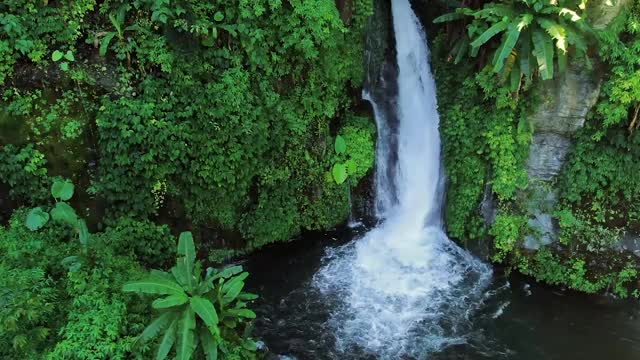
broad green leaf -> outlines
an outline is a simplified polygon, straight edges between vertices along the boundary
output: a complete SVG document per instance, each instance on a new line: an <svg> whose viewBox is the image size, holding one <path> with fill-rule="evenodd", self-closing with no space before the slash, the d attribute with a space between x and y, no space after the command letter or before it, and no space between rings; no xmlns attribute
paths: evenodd
<svg viewBox="0 0 640 360"><path fill-rule="evenodd" d="M540 18L536 20L540 25L556 42L556 47L560 50L566 52L567 50L567 44L566 31L564 27L549 19L545 18Z"/></svg>
<svg viewBox="0 0 640 360"><path fill-rule="evenodd" d="M217 343L215 339L212 334L206 331L202 331L199 333L200 337L200 341L202 345L206 358L206 360L218 360L218 350Z"/></svg>
<svg viewBox="0 0 640 360"><path fill-rule="evenodd" d="M34 208L28 213L25 224L30 231L35 231L41 228L48 222L50 217L48 213L44 211L39 207Z"/></svg>
<svg viewBox="0 0 640 360"><path fill-rule="evenodd" d="M340 163L333 165L332 171L332 175L335 182L339 185L345 182L348 176L347 169L345 165Z"/></svg>
<svg viewBox="0 0 640 360"><path fill-rule="evenodd" d="M569 16L571 21L576 22L582 19L581 18L575 11L566 8L562 8L559 13L560 16Z"/></svg>
<svg viewBox="0 0 640 360"><path fill-rule="evenodd" d="M532 14L524 14L520 19L520 20L517 25L517 29L521 32L529 26L534 18Z"/></svg>
<svg viewBox="0 0 640 360"><path fill-rule="evenodd" d="M553 78L554 72L553 60L554 56L554 47L551 38L540 30L536 30L532 32L532 37L534 48L534 54L537 60L539 71L543 80L548 80Z"/></svg>
<svg viewBox="0 0 640 360"><path fill-rule="evenodd" d="M51 188L51 193L54 198L59 199L64 201L68 201L73 196L74 192L74 187L73 183L69 180L55 180Z"/></svg>
<svg viewBox="0 0 640 360"><path fill-rule="evenodd" d="M246 309L230 309L225 312L232 315L233 315L237 317L242 317L246 318L253 319L257 316L256 315L252 310Z"/></svg>
<svg viewBox="0 0 640 360"><path fill-rule="evenodd" d="M174 319L171 323L168 329L166 330L164 335L158 346L156 356L156 360L162 360L166 359L171 349L175 343L176 339L176 333L178 324L178 320Z"/></svg>
<svg viewBox="0 0 640 360"><path fill-rule="evenodd" d="M560 49L557 53L558 68L558 72L561 74L565 72L567 67L567 53L561 50Z"/></svg>
<svg viewBox="0 0 640 360"><path fill-rule="evenodd" d="M193 310L203 321L213 334L218 332L213 329L217 329L217 325L219 320L217 313L214 306L210 300L197 296L193 296L190 301L190 305Z"/></svg>
<svg viewBox="0 0 640 360"><path fill-rule="evenodd" d="M181 295L186 296L186 295L182 287L176 283L163 278L151 276L149 278L137 281L126 283L123 287L123 291L128 292L133 292L149 294Z"/></svg>
<svg viewBox="0 0 640 360"><path fill-rule="evenodd" d="M346 153L347 147L346 141L345 140L342 136L338 135L335 140L334 149L335 147L335 152L338 154L342 154Z"/></svg>
<svg viewBox="0 0 640 360"><path fill-rule="evenodd" d="M459 12L452 12L440 16L434 19L433 22L436 23L441 23L453 21L465 18L465 15Z"/></svg>
<svg viewBox="0 0 640 360"><path fill-rule="evenodd" d="M89 244L91 237L86 224L85 220L81 219L78 219L77 224L79 239L80 243L85 246Z"/></svg>
<svg viewBox="0 0 640 360"><path fill-rule="evenodd" d="M194 282L192 278L192 273L188 269L184 257L178 257L177 261L179 261L177 265L171 268L171 272L180 285L184 287L187 291L191 292L193 289Z"/></svg>
<svg viewBox="0 0 640 360"><path fill-rule="evenodd" d="M224 20L224 15L221 11L217 11L214 15L214 19L216 22L220 22L220 21Z"/></svg>
<svg viewBox="0 0 640 360"><path fill-rule="evenodd" d="M64 56L66 60L71 61L75 61L75 58L73 54L69 49L65 54Z"/></svg>
<svg viewBox="0 0 640 360"><path fill-rule="evenodd" d="M61 51L57 50L55 50L52 54L52 59L55 63L56 62L63 58L63 53Z"/></svg>
<svg viewBox="0 0 640 360"><path fill-rule="evenodd" d="M176 360L190 360L196 348L195 337L195 325L196 327L195 315L193 311L190 307L187 307L185 311L184 310L179 321L176 354Z"/></svg>
<svg viewBox="0 0 640 360"><path fill-rule="evenodd" d="M225 289L223 286L223 292L224 294L222 299L222 303L225 305L230 303L234 300L235 300L242 290L244 286L244 281L239 281L241 282L237 282L231 283L233 284ZM225 288L226 286L228 284L225 284Z"/></svg>
<svg viewBox="0 0 640 360"><path fill-rule="evenodd" d="M252 293L244 292L238 296L238 298L239 300L250 301L254 300L258 298L258 295Z"/></svg>
<svg viewBox="0 0 640 360"><path fill-rule="evenodd" d="M109 14L109 16L108 16L112 24L116 29L117 33L118 33L119 37L122 37L121 23L118 20L113 14Z"/></svg>
<svg viewBox="0 0 640 360"><path fill-rule="evenodd" d="M519 64L515 63L510 72L510 88L512 92L514 92L518 90L520 86L521 76L522 78L521 68L520 70Z"/></svg>
<svg viewBox="0 0 640 360"><path fill-rule="evenodd" d="M211 275L213 279L221 278L225 278L225 279L235 275L241 273L243 269L241 265L235 265L237 266L232 266L226 267L220 271L212 273ZM212 271L217 271L214 269L212 269Z"/></svg>
<svg viewBox="0 0 640 360"><path fill-rule="evenodd" d="M574 46L578 52L582 54L586 54L588 47L587 42L585 39L584 35L580 33L580 30L576 29L573 26L569 25L565 27L568 43Z"/></svg>
<svg viewBox="0 0 640 360"><path fill-rule="evenodd" d="M492 26L488 29L471 43L471 47L478 48L484 44L496 35L506 30L509 25L508 21L500 21Z"/></svg>
<svg viewBox="0 0 640 360"><path fill-rule="evenodd" d="M60 69L66 72L67 71L69 70L69 64L66 62L62 62L60 65Z"/></svg>
<svg viewBox="0 0 640 360"><path fill-rule="evenodd" d="M172 321L176 320L176 313L172 312L166 312L161 315L145 328L136 341L140 341L144 343L149 341L156 337L158 334L168 328Z"/></svg>
<svg viewBox="0 0 640 360"><path fill-rule="evenodd" d="M503 40L503 44L500 48L495 59L494 68L494 72L499 73L503 68L505 64L505 60L512 52L517 42L521 32L518 29L517 20L511 24Z"/></svg>
<svg viewBox="0 0 640 360"><path fill-rule="evenodd" d="M464 36L456 43L456 49L454 52L455 55L454 64L458 64L464 57L468 52L469 46L469 41L468 37Z"/></svg>
<svg viewBox="0 0 640 360"><path fill-rule="evenodd" d="M174 279L171 274L167 273L167 272L155 269L151 269L153 270L150 270L150 275L153 277L157 277L165 279L165 280L174 281Z"/></svg>
<svg viewBox="0 0 640 360"><path fill-rule="evenodd" d="M257 344L252 340L248 339L244 339L243 338L242 343L243 348L249 351L256 351L257 349Z"/></svg>
<svg viewBox="0 0 640 360"><path fill-rule="evenodd" d="M120 6L117 12L116 22L117 26L120 26L120 24L124 24L125 22L127 7L123 5L121 6Z"/></svg>
<svg viewBox="0 0 640 360"><path fill-rule="evenodd" d="M528 80L530 78L532 73L531 68L531 34L529 30L525 30L521 35L520 40L520 46L518 50L518 56L520 64L519 64L521 71L525 76Z"/></svg>
<svg viewBox="0 0 640 360"><path fill-rule="evenodd" d="M504 18L511 19L516 16L513 5L494 3L496 2L488 2L483 8L483 9L472 12L472 15L476 18L490 19L497 18Z"/></svg>
<svg viewBox="0 0 640 360"><path fill-rule="evenodd" d="M186 264L187 264L189 270L192 272L196 256L195 247L193 239L191 232L182 232L179 237L178 249L177 250L178 255L184 256L187 260Z"/></svg>
<svg viewBox="0 0 640 360"><path fill-rule="evenodd" d="M50 211L51 217L54 221L61 222L65 223L75 228L78 224L78 218L76 213L74 209L70 205L65 202L58 202L54 208Z"/></svg>
<svg viewBox="0 0 640 360"><path fill-rule="evenodd" d="M234 277L226 283L224 285L222 289L223 292L227 292L226 291L237 283L242 282L249 276L249 272L244 272Z"/></svg>
<svg viewBox="0 0 640 360"><path fill-rule="evenodd" d="M189 298L184 295L171 295L164 298L160 298L153 301L152 306L155 309L163 309L182 305L188 302Z"/></svg>
<svg viewBox="0 0 640 360"><path fill-rule="evenodd" d="M228 328L235 329L237 325L237 323L235 320L228 317L225 317L223 321L224 326Z"/></svg>
<svg viewBox="0 0 640 360"><path fill-rule="evenodd" d="M99 54L103 57L105 56L108 50L109 45L111 41L116 34L116 32L108 32L103 38L100 42Z"/></svg>
<svg viewBox="0 0 640 360"><path fill-rule="evenodd" d="M196 254L193 238L191 232L182 232L179 237L178 250L177 248L178 258L178 267L183 276L184 280L186 280L186 285L191 292L195 285L193 279L193 273Z"/></svg>

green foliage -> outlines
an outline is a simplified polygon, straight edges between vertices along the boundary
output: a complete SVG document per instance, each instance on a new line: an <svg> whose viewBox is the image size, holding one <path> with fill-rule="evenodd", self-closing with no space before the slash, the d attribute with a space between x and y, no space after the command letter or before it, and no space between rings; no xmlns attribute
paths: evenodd
<svg viewBox="0 0 640 360"><path fill-rule="evenodd" d="M13 354L20 354L22 358L35 358L47 345L52 332L51 325L56 323L51 319L55 318L55 305L59 291L53 286L53 282L41 268L18 269L14 268L7 268L1 263L0 268L0 317L2 321L0 325L0 357L9 358Z"/></svg>
<svg viewBox="0 0 640 360"><path fill-rule="evenodd" d="M531 257L521 257L517 266L518 270L524 274L532 276L541 281L554 285L565 285L572 289L588 293L595 293L610 288L614 294L622 298L629 297L629 288L637 277L637 270L633 262L621 263L614 266L591 266L591 271L587 267L587 263L584 258L577 256L570 258L564 258L560 255L554 255L549 249L543 248Z"/></svg>
<svg viewBox="0 0 640 360"><path fill-rule="evenodd" d="M27 204L33 204L45 201L48 197L47 187L50 182L46 166L47 162L43 154L31 145L27 145L21 148L11 145L5 145L0 150L0 182L7 183L10 187L10 195L16 199L22 199Z"/></svg>
<svg viewBox="0 0 640 360"><path fill-rule="evenodd" d="M496 194L499 201L506 202L514 199L517 191L525 188L528 184L528 177L524 165L527 158L533 131L525 119L536 100L528 92L526 96L514 97L508 88L496 83L489 71L483 71L475 75L468 66L454 64L443 61L447 56L435 56L434 59L442 59L434 63L438 86L439 109L441 122L440 129L443 140L445 163L449 182L447 192L446 212L447 228L451 236L464 241L482 237L486 232L478 210L480 201L491 193L485 194L486 189ZM448 50L447 39L442 35L435 40L434 54L442 54Z"/></svg>
<svg viewBox="0 0 640 360"><path fill-rule="evenodd" d="M90 239L90 235L85 220L78 217L75 210L65 201L57 201L58 199L63 200L69 200L73 196L74 190L74 186L72 182L68 180L55 179L51 187L51 194L56 200L55 206L47 213L40 207L33 208L29 213L24 224L32 231L36 231L43 227L50 219L56 222L64 224L71 227L78 235L79 242L85 247L89 245Z"/></svg>
<svg viewBox="0 0 640 360"><path fill-rule="evenodd" d="M494 238L494 247L495 251L492 259L495 261L500 262L504 260L507 255L513 252L516 248L516 244L522 240L527 224L527 219L523 216L509 214L508 212L502 212L497 215L491 228L490 233Z"/></svg>
<svg viewBox="0 0 640 360"><path fill-rule="evenodd" d="M602 86L602 96L597 106L597 114L603 124L604 129L620 124L627 125L631 131L639 126L638 118L640 93L640 74L638 70L640 66L640 5L636 2L632 2L627 10L615 19L612 25L606 30L598 33L600 44L599 55L609 64L608 77ZM603 129L593 135L596 140L604 136Z"/></svg>
<svg viewBox="0 0 640 360"><path fill-rule="evenodd" d="M489 46L493 51L491 63L494 73L498 73L503 80L510 80L511 91L519 90L522 77L528 82L532 77L538 75L544 80L553 79L555 63L561 73L565 70L569 55L586 57L587 49L586 35L592 31L584 19L586 13L584 3L578 4L575 0L560 1L538 0L513 0L485 3L481 9L473 9L466 7L458 7L455 12L442 15L433 21L437 23L462 20L468 17L472 19L466 26L466 34L463 34L454 47L452 56L458 63L467 53L475 58L482 46ZM489 41L501 35L499 43Z"/></svg>
<svg viewBox="0 0 640 360"><path fill-rule="evenodd" d="M528 227L527 206L538 206L523 198L531 189L524 166L533 130L526 120L537 101L526 86L516 94L504 83L496 82L491 69L487 68L476 74L471 72L467 63L456 64L464 59L464 55L450 63L441 60L450 50L448 42L441 37L434 41L434 65L438 83L438 94L445 159L449 180L446 208L447 227L451 236L465 241L470 238L480 238L486 234L493 238L493 260L502 262L547 283L567 286L573 289L593 293L607 289L621 297L630 296L639 265L634 256L617 250L624 230L636 232L640 229L640 214L637 177L627 175L638 171L638 139L634 123L637 100L633 81L639 65L637 52L638 6L633 5L625 15L619 18L608 30L597 33L602 47L600 55L612 69L602 86L603 92L595 111L589 115L586 127L576 135L576 145L554 187L558 189L559 201L557 208L543 210L555 213L560 229L559 243L536 251L525 250L520 244L526 236L538 236ZM479 216L479 202L492 198L490 190L495 196L493 205L500 209L488 232L484 232L484 225ZM492 29L504 35L503 40L508 41L509 25ZM440 20L461 18L463 14L453 14ZM490 28L487 24L476 36L480 36ZM504 5L487 5L495 8L487 13L493 12ZM513 52L503 65L508 67L510 57L518 54ZM496 17L493 23L502 21L503 17ZM515 44L516 53L521 45ZM454 52L461 49L456 45Z"/></svg>
<svg viewBox="0 0 640 360"><path fill-rule="evenodd" d="M347 109L352 105L351 89L359 87L364 77L362 62L365 25L374 8L371 0L354 1L342 19L333 0L294 1L192 1L186 4L165 1L99 2L92 0L56 3L11 0L3 5L2 25L10 21L10 31L0 37L0 69L12 86L3 87L3 105L8 115L19 123L19 135L5 142L20 145L27 143L36 151L47 156L49 172L73 179L78 186L89 184L88 194L105 200L109 220L122 215L137 218L164 216L170 212L195 225L240 233L248 239L248 248L291 237L305 229L329 228L344 220L348 199L343 188L326 184L325 173L333 166L333 155L327 146L339 124L348 121ZM37 193L27 190L19 171L1 172L0 181L7 183L20 201ZM347 166L358 175L349 174L349 183L356 184L372 157ZM47 73L38 83L32 83L13 68L26 73ZM284 203L284 209L273 224L266 224L265 214L278 211ZM0 154L0 167L16 166L14 158L5 160ZM46 196L25 203L41 205ZM21 52L15 48L27 44L32 48Z"/></svg>
<svg viewBox="0 0 640 360"><path fill-rule="evenodd" d="M139 258L151 265L161 260L147 259L161 251L172 252L164 247L168 241L173 249L173 239L165 226L157 226L147 221L121 219L103 232L93 234L91 248L83 256L83 266L69 271L63 261L69 254L81 252L81 244L74 239L75 235L70 227L62 223L51 221L38 231L31 231L23 225L28 211L20 210L15 213L7 227L0 227L0 310L3 319L0 328L0 357L34 359L137 359L148 358L148 348L133 347L137 334L142 331L150 315L137 298L118 291L126 280L143 276L142 268L134 259ZM158 254L159 259L168 256Z"/></svg>
<svg viewBox="0 0 640 360"><path fill-rule="evenodd" d="M258 296L242 291L247 274L240 266L229 267L219 271L209 268L203 278L201 262L196 261L196 250L191 233L185 232L180 235L177 250L177 263L170 272L152 271L148 277L141 280L129 282L123 286L123 291L155 295L168 295L153 301L152 307L160 311L160 315L140 334L139 341L148 342L163 333L157 349L156 359L165 359L174 348L175 358L189 360L197 352L201 352L209 359L217 359L219 351L224 355L230 351L230 346L234 348L244 348L247 352L246 357L250 357L250 352L255 351L255 343L237 332L244 326L248 326L250 319L255 318L255 313L247 308L247 302L255 300Z"/></svg>
<svg viewBox="0 0 640 360"><path fill-rule="evenodd" d="M105 245L105 240L111 236L108 231L97 236L94 247L99 255L91 258L81 269L67 273L65 281L65 293L72 300L60 307L66 311L65 323L58 329L59 339L46 355L46 359L76 359L80 360L101 359L122 359L141 358L132 352L136 332L142 328L142 324L146 319L146 315L136 303L136 299L122 294L116 290L129 278L139 276L143 273L136 262L131 257L119 255L111 248Z"/></svg>
<svg viewBox="0 0 640 360"><path fill-rule="evenodd" d="M118 249L120 253L127 254L131 254L142 264L150 268L160 268L164 266L175 259L175 241L169 230L168 226L164 225L158 225L148 220L138 220L130 218L118 218L108 229L110 236L105 240L111 248Z"/></svg>

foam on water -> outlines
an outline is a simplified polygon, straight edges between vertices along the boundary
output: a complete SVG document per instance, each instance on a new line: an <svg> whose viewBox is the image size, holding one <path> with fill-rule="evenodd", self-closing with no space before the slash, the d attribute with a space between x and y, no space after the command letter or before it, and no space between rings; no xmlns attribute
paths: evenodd
<svg viewBox="0 0 640 360"><path fill-rule="evenodd" d="M323 294L339 300L337 307L332 311L329 325L335 331L337 348L345 353L356 347L385 359L398 358L401 353L421 358L430 352L447 345L465 342L464 325L480 300L491 277L491 269L447 238L442 227L443 172L441 168L440 142L435 83L430 69L428 48L424 32L408 0L391 0L396 40L398 69L397 128L397 148L390 147L384 137L391 136L389 128L372 100L379 129L376 184L377 212L383 221L380 225L356 241L342 247L327 250L322 269L314 276L313 285ZM389 156L389 151L396 151L396 156ZM392 158L397 160L392 164L386 162Z"/></svg>

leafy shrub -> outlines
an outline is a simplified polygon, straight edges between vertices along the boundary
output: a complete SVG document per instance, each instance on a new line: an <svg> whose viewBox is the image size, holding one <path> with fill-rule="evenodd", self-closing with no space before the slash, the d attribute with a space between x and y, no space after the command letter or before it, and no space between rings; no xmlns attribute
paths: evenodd
<svg viewBox="0 0 640 360"><path fill-rule="evenodd" d="M175 256L174 239L166 225L158 225L148 220L138 220L130 218L119 218L105 231L110 235L105 240L110 248L116 249L121 254L133 254L138 261L147 267L154 268L159 268L171 261Z"/></svg>
<svg viewBox="0 0 640 360"><path fill-rule="evenodd" d="M27 145L21 148L9 144L0 148L0 181L9 185L10 189L10 194L13 198L25 201L27 205L45 201L48 197L47 189L50 182L46 166L47 162L44 155L32 145Z"/></svg>
<svg viewBox="0 0 640 360"><path fill-rule="evenodd" d="M180 235L177 251L178 255L177 263L169 273L155 270L145 279L129 282L123 286L123 291L166 296L155 300L152 305L154 309L160 310L161 314L140 335L139 340L146 343L164 332L158 346L156 359L166 359L174 347L176 359L190 360L198 348L209 359L217 359L219 350L224 354L230 351L229 346L236 348L241 347L250 352L255 351L256 345L249 339L238 334L238 328L246 324L247 319L255 319L255 313L246 308L247 301L255 300L257 296L242 291L244 279L249 275L238 266L227 268L219 272L210 268L202 278L202 264L196 261L196 252L191 233L185 232Z"/></svg>
<svg viewBox="0 0 640 360"><path fill-rule="evenodd" d="M16 356L20 358L35 358L50 344L50 340L53 335L54 327L59 320L56 314L56 304L60 292L55 287L52 279L48 278L44 271L39 268L20 269L16 268L7 268L4 264L0 264L0 317L2 321L0 325L0 357L9 358Z"/></svg>
<svg viewBox="0 0 640 360"><path fill-rule="evenodd" d="M490 233L494 238L494 246L495 252L492 259L499 262L505 259L505 256L511 253L516 249L516 245L523 237L524 231L526 228L527 222L525 217L502 212L497 215L494 222L491 227Z"/></svg>

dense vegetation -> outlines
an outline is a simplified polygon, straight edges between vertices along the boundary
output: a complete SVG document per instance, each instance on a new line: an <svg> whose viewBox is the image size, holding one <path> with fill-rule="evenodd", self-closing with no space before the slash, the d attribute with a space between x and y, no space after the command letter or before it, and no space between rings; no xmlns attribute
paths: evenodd
<svg viewBox="0 0 640 360"><path fill-rule="evenodd" d="M236 268L209 271L201 277L202 266L195 264L194 243L181 238L177 264L170 273L151 272L155 281L172 282L173 293L148 285L123 285L128 281L142 278L149 269L170 269L175 253L175 233L191 229L205 259L216 261L274 242L290 239L304 230L327 229L347 220L350 192L372 169L375 128L368 113L355 111L363 78L364 29L373 8L372 0L337 2L330 0L256 0L208 1L198 0L72 1L10 0L0 3L0 261L1 294L0 357L34 359L123 359L156 357L245 359L256 357L255 344L250 340L251 296L240 292L244 275ZM119 290L169 295L147 307L147 299Z"/></svg>
<svg viewBox="0 0 640 360"><path fill-rule="evenodd" d="M359 105L365 27L373 9L373 0L183 0L78 0L5 0L0 7L0 357L15 359L251 359L259 357L251 331L253 294L242 291L247 274L240 267L220 265L229 257L292 238L304 230L329 229L347 219L351 193L373 168L375 125ZM488 240L491 260L546 282L592 293L607 290L621 297L638 296L638 258L619 249L622 235L640 231L640 158L640 4L632 1L606 29L592 31L592 2L532 0L473 1L457 9L438 9L432 38L433 64L437 76L444 152L449 180L445 215L449 234L462 242ZM543 101L545 81L561 78L572 65L603 75L600 97L575 137L573 149L560 175L551 183L537 183L529 177L526 164L535 130L529 119ZM540 237L531 224L531 206L554 215L559 229L557 240L534 250L522 246L528 237ZM479 206L491 199L497 213L483 219ZM545 197L550 187L558 197L550 203Z"/></svg>
<svg viewBox="0 0 640 360"><path fill-rule="evenodd" d="M449 27L434 42L436 54L434 58L439 89L439 99L447 169L450 179L446 212L450 235L463 241L492 238L492 259L545 282L592 293L607 290L620 296L639 295L636 282L639 266L637 256L620 250L620 241L625 233L636 234L640 228L638 204L640 189L634 170L639 170L638 104L640 97L640 6L634 1L604 30L591 32L590 3L523 1L476 4L477 8L463 8L435 20L459 25L463 29ZM542 63L536 53L536 39L527 37L523 40L516 32L541 31L528 25L512 28L515 20L496 27L496 22L513 18L521 22L530 13L543 11L549 5L554 10L545 12L545 16L567 17L565 23L553 30L538 22L546 31L543 35L554 40L556 47L555 68L561 70L566 69L560 44L587 46L574 39L592 37L588 49L566 49L564 55L590 54L586 61L579 58L568 63L605 74L597 105L589 112L585 127L578 131L568 160L557 179L550 183L538 183L527 175L526 164L534 129L528 120L546 95L537 90L543 88L542 80L531 79L527 73L509 76L501 69L502 51L507 46L513 62L507 56L504 66L517 66L516 59L530 52L538 60L535 68L542 79L563 76L550 70L550 57ZM529 236L541 236L532 225L532 209L550 213L557 219L559 229L558 240L537 250L529 250L523 244ZM447 45L451 36L459 37L460 30L467 33L460 41L480 55L464 59L466 52L458 45L452 49ZM494 219L482 219L480 207L494 196L497 213ZM569 21L585 23L569 31L560 31ZM496 11L508 13L510 17L496 17ZM551 201L545 197L551 193L559 199ZM465 24L466 15L472 16L473 21ZM478 24L478 18L489 24Z"/></svg>

